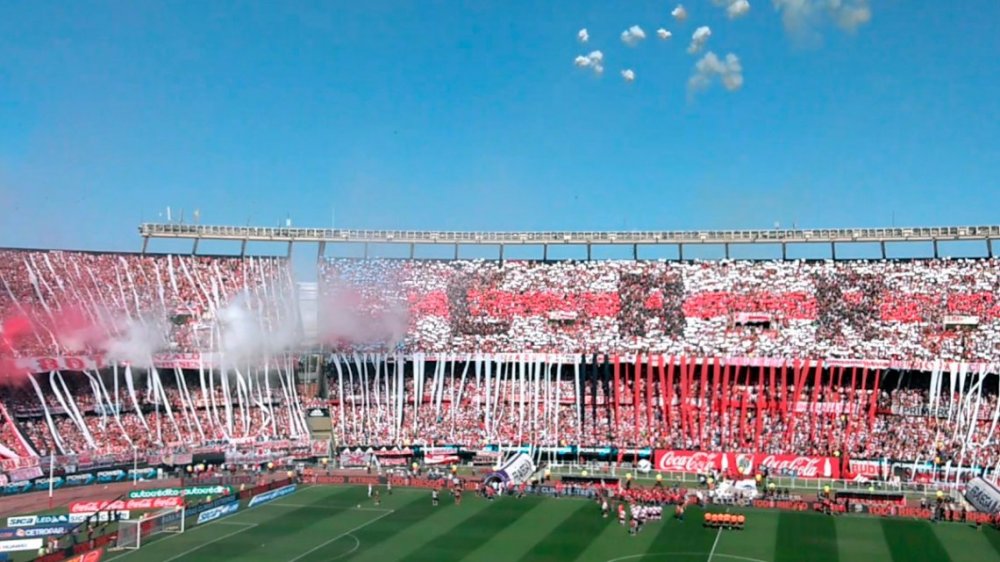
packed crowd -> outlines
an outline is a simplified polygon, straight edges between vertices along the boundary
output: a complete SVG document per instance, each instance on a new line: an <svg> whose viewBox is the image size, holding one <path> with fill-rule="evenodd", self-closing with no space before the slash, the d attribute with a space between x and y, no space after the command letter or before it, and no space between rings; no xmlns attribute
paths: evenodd
<svg viewBox="0 0 1000 562"><path fill-rule="evenodd" d="M325 292L351 296L342 300L362 318L378 319L391 310L408 310L407 331L399 345L410 351L465 352L650 352L671 354L766 357L808 357L921 361L946 360L991 361L1000 351L1000 262L990 259L896 261L746 261L668 262L657 261L529 262L364 260L332 259L320 267ZM958 318L958 328L945 324L949 318Z"/></svg>
<svg viewBox="0 0 1000 562"><path fill-rule="evenodd" d="M650 448L681 450L734 451L882 460L987 467L1000 463L1000 441L996 434L997 397L995 388L962 395L943 390L933 411L926 407L929 397L927 389L881 387L878 391L849 384L828 371L821 386L806 384L798 389L790 378L785 386L772 387L760 384L755 373L732 377L727 385L710 380L704 389L698 376L691 380L686 391L675 381L672 392L664 392L657 378L621 377L618 406L614 406L599 383L596 405L588 385L585 404L578 405L576 381L570 369L554 369L534 380L530 373L524 380L516 370L489 380L469 373L457 366L454 377L425 373L421 395L412 376L404 380L401 398L393 378L329 376L330 413L335 436L345 445L469 445L532 443L543 446ZM870 387L876 376L870 372L866 380ZM633 399L637 383L640 401Z"/></svg>
<svg viewBox="0 0 1000 562"><path fill-rule="evenodd" d="M142 451L189 451L194 448L216 444L259 442L287 439L304 433L304 426L293 427L292 416L301 416L299 410L291 407L276 383L269 399L263 390L243 397L225 394L217 385L203 392L199 385L189 386L185 394L176 385L176 381L163 381L165 401L147 387L136 390L134 403L131 393L124 387L99 398L86 377L65 377L67 392L58 397L54 392L45 394L45 408L41 407L35 394L28 385L1 387L0 395L13 421L0 426L0 443L23 457L29 454L14 433L19 431L40 455L82 453L109 455ZM44 415L47 408L52 421Z"/></svg>
<svg viewBox="0 0 1000 562"><path fill-rule="evenodd" d="M48 251L0 250L0 322L4 328L0 333L0 355L37 356L108 351L100 345L139 322L148 330L162 331L162 351L206 350L214 347L210 324L216 312L227 305L239 294L247 294L246 304L256 309L267 322L276 322L293 307L273 305L292 298L291 275L285 259L95 253Z"/></svg>

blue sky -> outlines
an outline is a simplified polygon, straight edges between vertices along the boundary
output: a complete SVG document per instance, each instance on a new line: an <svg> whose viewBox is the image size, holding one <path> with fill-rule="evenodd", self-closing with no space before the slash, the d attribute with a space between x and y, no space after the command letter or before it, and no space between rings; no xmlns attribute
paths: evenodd
<svg viewBox="0 0 1000 562"><path fill-rule="evenodd" d="M771 0L752 0L749 15L733 21L711 0L688 1L689 20L680 24L669 16L675 3L641 0L558 2L409 2L370 0L363 2L4 2L0 8L0 209L0 245L135 250L140 244L134 228L171 206L175 216L200 208L202 223L275 225L289 215L297 226L330 226L355 227L434 229L678 229L771 227L775 222L810 227L996 223L1000 173L1000 42L995 38L1000 6L995 0L968 0L955 4L914 0L870 0L871 21L845 32L823 10L798 29L787 29ZM743 69L743 88L729 93L718 83L694 96L686 88L698 56L685 52L694 29L702 24L713 29L705 51L737 54ZM573 58L596 49L605 53L604 75L574 67ZM648 39L629 49L618 36L631 25L642 26ZM636 81L625 84L618 72L634 68ZM581 46L575 34L586 26L591 41ZM672 30L669 42L655 38L659 26ZM809 6L832 0L800 0Z"/></svg>

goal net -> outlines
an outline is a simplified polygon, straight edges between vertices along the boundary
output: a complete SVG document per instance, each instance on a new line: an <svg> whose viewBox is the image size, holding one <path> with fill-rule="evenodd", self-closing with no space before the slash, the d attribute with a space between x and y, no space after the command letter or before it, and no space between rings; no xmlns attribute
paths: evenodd
<svg viewBox="0 0 1000 562"><path fill-rule="evenodd" d="M185 507L177 507L159 511L155 513L146 515L137 520L124 520L119 522L116 549L139 549L150 536L163 533L183 533L185 529Z"/></svg>

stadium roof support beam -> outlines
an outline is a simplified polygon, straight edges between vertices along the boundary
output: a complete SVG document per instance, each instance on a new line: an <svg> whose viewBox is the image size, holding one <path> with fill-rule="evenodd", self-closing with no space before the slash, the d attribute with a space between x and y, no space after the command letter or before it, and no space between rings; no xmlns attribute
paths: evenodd
<svg viewBox="0 0 1000 562"><path fill-rule="evenodd" d="M886 243L885 241L881 241L880 244L881 257L884 261L887 258Z"/></svg>
<svg viewBox="0 0 1000 562"><path fill-rule="evenodd" d="M317 256L317 262L321 262L326 252L326 242L321 241L318 245Z"/></svg>
<svg viewBox="0 0 1000 562"><path fill-rule="evenodd" d="M200 243L200 238L195 238L193 242L192 250L191 255L197 255L198 251L199 241Z"/></svg>
<svg viewBox="0 0 1000 562"><path fill-rule="evenodd" d="M831 241L830 243L831 249L831 257L834 261L835 260L837 259L836 246L836 242Z"/></svg>
<svg viewBox="0 0 1000 562"><path fill-rule="evenodd" d="M987 238L986 242L987 254L989 258L993 258L994 257L993 246L993 240Z"/></svg>
<svg viewBox="0 0 1000 562"><path fill-rule="evenodd" d="M143 236L143 240L141 252L144 256L147 252L149 240L149 236Z"/></svg>
<svg viewBox="0 0 1000 562"><path fill-rule="evenodd" d="M849 243L932 242L936 247L939 242L964 241L986 241L988 254L992 255L992 240L1000 238L1000 225L972 226L806 229L671 231L622 231L616 232L572 231L516 232L482 231L431 231L363 230L311 228L232 226L219 226L167 223L144 223L138 227L146 251L149 239L182 239L195 240L355 244L505 245L583 245L588 247L588 259L592 259L589 250L592 245L627 245L678 246L679 259L683 260L683 245L690 244L749 245L826 243L831 245L831 253L836 256L836 244Z"/></svg>

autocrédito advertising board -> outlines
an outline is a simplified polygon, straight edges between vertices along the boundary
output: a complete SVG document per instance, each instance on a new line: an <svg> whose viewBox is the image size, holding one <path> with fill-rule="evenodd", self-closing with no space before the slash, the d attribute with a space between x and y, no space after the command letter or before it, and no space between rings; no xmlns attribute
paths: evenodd
<svg viewBox="0 0 1000 562"><path fill-rule="evenodd" d="M291 485L266 492L253 497L249 502L248 507L252 507L263 504L288 495L296 491L296 485Z"/></svg>
<svg viewBox="0 0 1000 562"><path fill-rule="evenodd" d="M215 496L232 494L233 490L231 486L215 485L210 485L206 486L193 486L181 488L168 488L137 490L130 491L127 495L128 499L143 499L173 497L204 496Z"/></svg>
<svg viewBox="0 0 1000 562"><path fill-rule="evenodd" d="M992 514L997 513L1000 509L1000 491L997 487L985 480L977 477L969 481L966 489L965 496L966 500L975 507L977 511Z"/></svg>
<svg viewBox="0 0 1000 562"><path fill-rule="evenodd" d="M207 523L237 512L240 504L234 498L234 501L209 509L199 514L197 520L197 524L202 524Z"/></svg>

